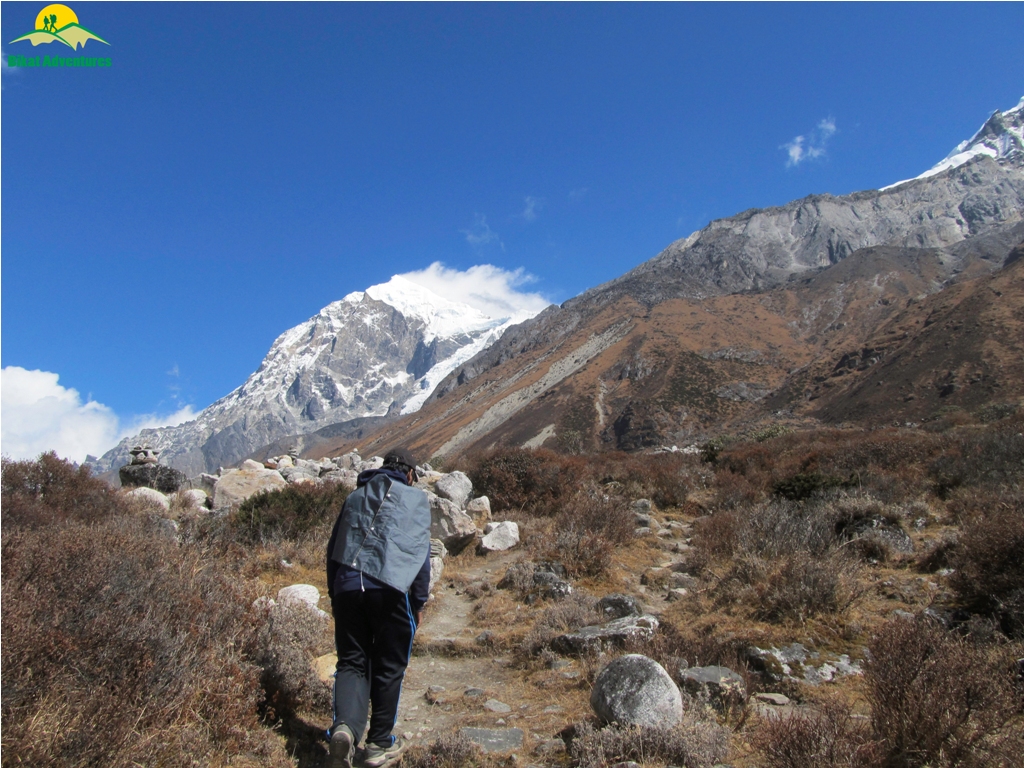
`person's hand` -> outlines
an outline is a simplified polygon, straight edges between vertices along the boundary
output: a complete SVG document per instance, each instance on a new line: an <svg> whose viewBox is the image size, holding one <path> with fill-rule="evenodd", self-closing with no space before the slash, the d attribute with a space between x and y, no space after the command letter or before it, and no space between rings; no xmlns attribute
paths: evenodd
<svg viewBox="0 0 1024 768"><path fill-rule="evenodd" d="M417 628L421 625L423 618L423 613L422 609L416 612L416 624Z"/></svg>

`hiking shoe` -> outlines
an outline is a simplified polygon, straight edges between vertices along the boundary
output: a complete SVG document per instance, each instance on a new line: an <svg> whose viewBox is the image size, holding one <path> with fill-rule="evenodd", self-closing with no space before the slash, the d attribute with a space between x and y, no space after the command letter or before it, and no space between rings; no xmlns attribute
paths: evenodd
<svg viewBox="0 0 1024 768"><path fill-rule="evenodd" d="M392 745L388 746L381 746L372 742L368 742L365 747L362 763L367 768L379 768L389 762L401 755L405 745L396 739Z"/></svg>
<svg viewBox="0 0 1024 768"><path fill-rule="evenodd" d="M351 756L353 751L354 737L350 728L344 724L340 724L333 729L330 740L328 768L352 768Z"/></svg>

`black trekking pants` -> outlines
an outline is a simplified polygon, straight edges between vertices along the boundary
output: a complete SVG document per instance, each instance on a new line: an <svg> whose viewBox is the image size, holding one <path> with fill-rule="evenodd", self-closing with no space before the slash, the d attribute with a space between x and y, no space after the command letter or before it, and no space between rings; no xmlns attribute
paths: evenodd
<svg viewBox="0 0 1024 768"><path fill-rule="evenodd" d="M334 726L344 722L351 729L358 743L367 725L368 711L372 708L366 742L389 747L394 741L392 731L396 722L402 682L409 661L416 624L407 596L389 587L362 591L348 591L335 594L332 601L332 610L335 622L335 641L338 657L334 689Z"/></svg>

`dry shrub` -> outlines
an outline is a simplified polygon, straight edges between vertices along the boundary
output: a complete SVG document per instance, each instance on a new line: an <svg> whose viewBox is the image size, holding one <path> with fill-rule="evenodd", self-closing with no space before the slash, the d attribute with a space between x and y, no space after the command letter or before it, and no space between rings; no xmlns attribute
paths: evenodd
<svg viewBox="0 0 1024 768"><path fill-rule="evenodd" d="M490 497L494 511L522 511L534 515L552 515L580 486L617 485L629 499L647 498L660 508L678 507L685 504L689 493L710 483L713 474L702 466L698 457L681 454L631 454L612 452L583 457L561 455L544 449L501 448L461 460L460 465L473 480L476 493Z"/></svg>
<svg viewBox="0 0 1024 768"><path fill-rule="evenodd" d="M948 443L945 451L929 465L929 473L934 481L937 494L943 498L948 498L951 492L957 488L975 486L989 486L1017 482L1024 478L1024 435L1022 431L1023 417L1016 417L992 425L986 429L969 431L958 435Z"/></svg>
<svg viewBox="0 0 1024 768"><path fill-rule="evenodd" d="M782 558L768 574L766 580L752 582L756 603L755 615L768 621L789 621L803 622L817 614L841 615L859 599L861 592L856 579L858 567L854 561L838 553L820 561L800 552Z"/></svg>
<svg viewBox="0 0 1024 768"><path fill-rule="evenodd" d="M725 757L729 742L729 730L716 722L714 714L709 708L691 701L684 703L683 723L673 728L609 726L598 730L588 723L577 724L570 749L572 758L580 768L601 768L625 761L633 761L644 764L656 761L684 768L710 768Z"/></svg>
<svg viewBox="0 0 1024 768"><path fill-rule="evenodd" d="M562 505L555 519L555 538L543 553L544 557L561 563L570 575L576 577L593 577L603 575L610 565L615 548L629 544L634 539L635 523L634 516L623 500L580 490Z"/></svg>
<svg viewBox="0 0 1024 768"><path fill-rule="evenodd" d="M317 677L312 667L313 659L334 649L327 619L305 604L292 601L273 606L266 614L256 642L256 661L263 669L262 682L267 698L267 715L272 719L288 716L301 707L326 709L330 707L331 689Z"/></svg>
<svg viewBox="0 0 1024 768"><path fill-rule="evenodd" d="M1024 636L1024 533L1024 498L999 504L966 525L951 559L955 571L952 578L952 585L960 597L974 610L998 618L1007 634L1018 637Z"/></svg>
<svg viewBox="0 0 1024 768"><path fill-rule="evenodd" d="M751 478L743 474L724 469L715 474L715 495L712 503L712 509L719 511L728 511L752 505L762 500L766 494L765 477L761 476Z"/></svg>
<svg viewBox="0 0 1024 768"><path fill-rule="evenodd" d="M464 768L472 764L480 752L479 748L460 731L455 731L442 736L426 748L418 747L410 748L403 756L401 762L402 768Z"/></svg>
<svg viewBox="0 0 1024 768"><path fill-rule="evenodd" d="M875 764L871 730L868 725L853 718L852 709L847 702L837 696L824 699L815 710L784 717L777 716L764 720L754 733L751 743L755 750L764 758L767 768L856 768Z"/></svg>
<svg viewBox="0 0 1024 768"><path fill-rule="evenodd" d="M590 476L604 484L613 482L621 484L626 495L631 499L648 498L660 509L684 506L691 491L708 486L713 481L713 473L701 463L699 457L680 453L639 454L610 453L592 457L589 469Z"/></svg>
<svg viewBox="0 0 1024 768"><path fill-rule="evenodd" d="M898 620L887 623L870 645L871 659L865 673L875 735L881 741L885 766L908 768L923 766L984 766L1011 765L1024 745L1019 724L1011 721L1020 709L1013 684L1014 662L1006 648L979 645L947 632L927 620Z"/></svg>
<svg viewBox="0 0 1024 768"><path fill-rule="evenodd" d="M114 500L80 472L45 455L32 467L23 462L4 464L2 555L3 762L44 766L87 765L121 766L140 765L188 766L228 761L288 765L279 745L259 725L256 708L262 698L258 667L247 660L256 634L256 617L250 607L256 591L208 567L201 551L180 546L148 519L124 515ZM25 493L42 476L34 515ZM47 527L37 527L41 517L51 520Z"/></svg>
<svg viewBox="0 0 1024 768"><path fill-rule="evenodd" d="M500 448L468 460L464 470L472 478L476 493L489 496L494 511L517 510L529 511L538 514L548 514L554 502L562 496L565 488L575 487L578 480L563 471L564 459L549 451L517 448Z"/></svg>
<svg viewBox="0 0 1024 768"><path fill-rule="evenodd" d="M40 528L72 521L85 523L100 522L125 511L120 498L109 485L91 476L88 467L76 468L51 452L40 455L36 461L12 461L6 458L0 460L2 499L2 523L4 527Z"/></svg>
<svg viewBox="0 0 1024 768"><path fill-rule="evenodd" d="M692 543L696 551L695 555L690 559L690 564L695 571L700 571L713 560L731 557L738 547L740 520L738 514L725 512L697 519L693 527Z"/></svg>

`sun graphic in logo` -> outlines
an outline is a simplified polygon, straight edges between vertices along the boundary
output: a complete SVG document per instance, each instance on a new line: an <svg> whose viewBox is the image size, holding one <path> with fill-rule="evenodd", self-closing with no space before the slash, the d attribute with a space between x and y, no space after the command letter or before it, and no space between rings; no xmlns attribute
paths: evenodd
<svg viewBox="0 0 1024 768"><path fill-rule="evenodd" d="M29 41L34 46L56 42L60 42L74 49L84 46L90 39L108 45L106 41L80 25L77 15L71 8L62 4L49 4L38 13L35 22L35 30L10 42Z"/></svg>

